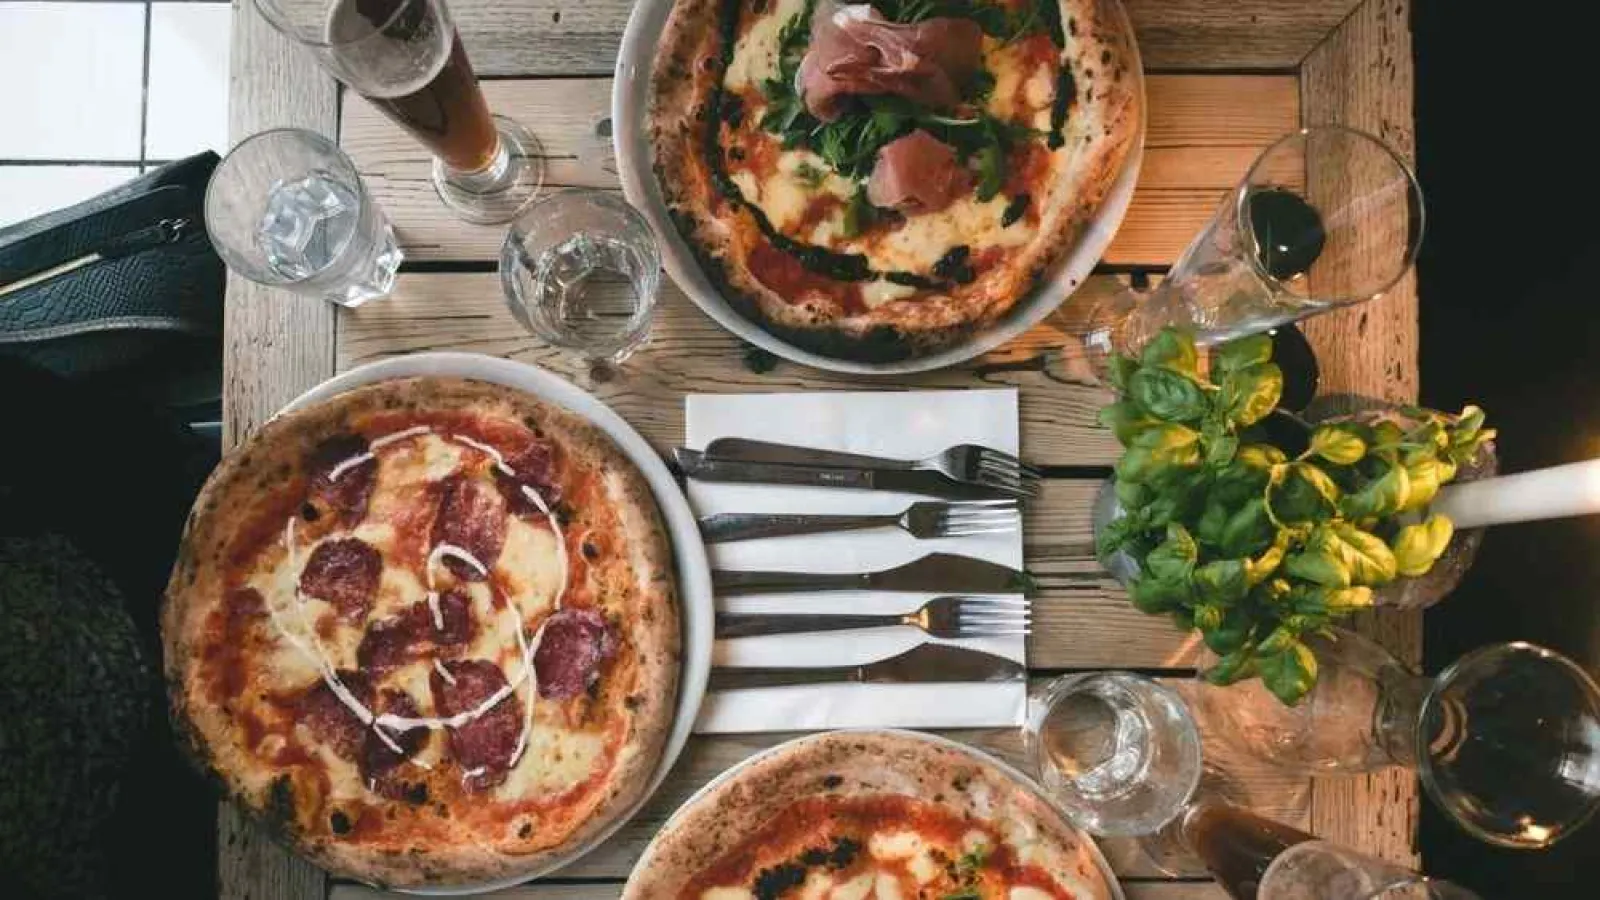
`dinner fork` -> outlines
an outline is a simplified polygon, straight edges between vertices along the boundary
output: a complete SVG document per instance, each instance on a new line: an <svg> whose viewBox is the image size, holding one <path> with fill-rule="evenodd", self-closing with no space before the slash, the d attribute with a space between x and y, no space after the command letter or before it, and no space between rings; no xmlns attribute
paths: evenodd
<svg viewBox="0 0 1600 900"><path fill-rule="evenodd" d="M1028 635L1032 607L1027 599L953 596L942 596L930 600L917 610L902 614L803 614L717 613L715 637L725 638L900 626L914 627L933 637L948 639Z"/></svg>
<svg viewBox="0 0 1600 900"><path fill-rule="evenodd" d="M1037 495L1041 471L1010 454L976 444L960 444L921 460L904 460L794 446L741 438L719 438L709 443L704 453L709 459L852 468L935 471L952 480L1030 498Z"/></svg>
<svg viewBox="0 0 1600 900"><path fill-rule="evenodd" d="M916 502L899 513L849 515L724 513L708 516L699 520L702 533L708 543L730 542L753 539L895 526L922 540L1014 531L1021 527L1015 499L995 500L948 503L936 502Z"/></svg>

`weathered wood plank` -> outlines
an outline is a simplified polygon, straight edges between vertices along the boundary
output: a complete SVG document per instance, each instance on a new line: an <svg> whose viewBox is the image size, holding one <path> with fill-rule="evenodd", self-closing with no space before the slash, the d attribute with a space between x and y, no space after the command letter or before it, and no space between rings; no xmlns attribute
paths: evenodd
<svg viewBox="0 0 1600 900"><path fill-rule="evenodd" d="M1146 69L1287 71L1293 69L1353 8L1357 0L1125 0ZM625 0L575 3L568 0L510 0L498 3L456 2L451 8L477 72L490 77L611 73L632 2Z"/></svg>
<svg viewBox="0 0 1600 900"><path fill-rule="evenodd" d="M990 361L973 366L885 381L864 380L783 363L770 373L756 374L743 365L744 344L695 308L676 287L664 283L651 342L630 359L614 381L587 386L663 450L682 441L682 396L689 392L773 392L803 390L858 390L1015 385L1022 388L1022 424L1025 455L1038 464L1110 464L1119 452L1113 438L1094 421L1109 396L1104 389L1068 382L1067 361L1051 354L1065 339L1062 319L1050 319ZM463 350L505 356L540 365L582 382L581 367L570 356L543 345L510 317L496 274L403 273L393 296L347 313L342 319L337 362L342 369L379 358L426 350ZM1109 278L1093 278L1091 290L1110 290L1116 284ZM1082 292L1068 306L1088 302L1089 293ZM1010 365L1017 371L992 371Z"/></svg>
<svg viewBox="0 0 1600 900"><path fill-rule="evenodd" d="M1306 123L1331 122L1350 125L1378 135L1411 159L1414 150L1413 75L1408 0L1366 0L1349 19L1307 58L1300 77ZM1323 393L1347 393L1393 400L1414 400L1418 383L1418 308L1414 276L1409 276L1384 297L1307 322L1304 331L1318 351ZM1394 769L1363 777L1318 780L1313 793L1312 826L1318 835L1396 860L1415 862L1419 805L1416 778L1410 771ZM1421 613L1364 616L1358 627L1407 661L1418 662L1421 650ZM1402 231L1405 223L1390 223L1392 230Z"/></svg>
<svg viewBox="0 0 1600 900"><path fill-rule="evenodd" d="M1164 265L1172 261L1209 219L1223 193L1240 179L1262 147L1295 127L1300 110L1294 76L1183 76L1151 76L1148 83L1150 137L1140 181L1123 225L1105 256L1106 263ZM506 228L463 224L440 203L429 182L429 158L422 146L394 126L366 101L351 95L344 106L341 143L356 162L372 192L395 225L410 260L494 260ZM543 144L549 188L576 186L616 189L618 185L608 126L611 78L491 81L483 85L492 107L533 127Z"/></svg>
<svg viewBox="0 0 1600 900"><path fill-rule="evenodd" d="M320 299L299 297L256 285L230 273L224 315L223 412L226 444L234 445L285 403L333 372L334 308ZM252 3L237 3L233 13L230 86L230 137L233 143L268 127L301 126L333 137L337 132L337 96L334 81L315 66L309 56L273 31ZM321 900L327 890L325 873L282 848L249 822L230 804L223 803L219 813L219 896L225 900Z"/></svg>

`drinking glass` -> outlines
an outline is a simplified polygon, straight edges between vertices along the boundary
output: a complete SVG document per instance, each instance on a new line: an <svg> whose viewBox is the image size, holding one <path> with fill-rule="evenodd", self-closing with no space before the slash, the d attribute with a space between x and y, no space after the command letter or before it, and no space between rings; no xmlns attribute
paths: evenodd
<svg viewBox="0 0 1600 900"><path fill-rule="evenodd" d="M1341 126L1320 125L1293 132L1266 148L1156 289L1144 294L1125 289L1104 297L1091 312L1083 338L1089 357L1103 361L1112 351L1134 356L1162 327L1175 326L1191 330L1201 345L1219 343L1382 295L1402 278L1414 261L1421 241L1424 214L1421 191L1410 168L1397 152L1372 135Z"/></svg>
<svg viewBox="0 0 1600 900"><path fill-rule="evenodd" d="M481 224L507 223L538 192L544 176L540 145L530 132L509 118L491 115L444 0L256 0L256 7L277 30L306 47L327 70L371 102L433 153L432 183L440 198L463 220Z"/></svg>
<svg viewBox="0 0 1600 900"><path fill-rule="evenodd" d="M573 352L590 365L592 376L603 378L610 368L626 359L647 338L660 281L660 255L651 230L644 218L616 194L599 190L571 189L549 195L530 206L513 224L502 247L499 270L504 293L515 319L546 343Z"/></svg>
<svg viewBox="0 0 1600 900"><path fill-rule="evenodd" d="M1046 791L1074 824L1097 835L1138 835L1151 833L1173 818L1194 793L1202 772L1200 736L1188 708L1175 691L1146 677L1128 673L1106 672L1062 676L1029 696L1023 734L1025 749Z"/></svg>
<svg viewBox="0 0 1600 900"><path fill-rule="evenodd" d="M303 294L320 296L349 308L388 294L403 256L388 222L366 191L351 162L332 141L310 131L283 128L257 134L238 144L218 165L210 178L205 198L206 225L212 243L229 268L251 281Z"/></svg>
<svg viewBox="0 0 1600 900"><path fill-rule="evenodd" d="M1476 895L1464 888L1422 875L1410 869L1321 840L1312 840L1293 845L1275 857L1262 875L1256 896L1261 900L1476 900Z"/></svg>
<svg viewBox="0 0 1600 900"><path fill-rule="evenodd" d="M1600 804L1600 688L1582 668L1555 652L1523 642L1496 644L1467 654L1434 679L1415 675L1378 644L1352 632L1331 628L1328 633L1304 638L1318 660L1318 683L1296 707L1286 707L1257 682L1241 682L1225 688L1200 683L1194 693L1195 712L1234 748L1281 769L1310 774L1366 772L1395 764L1415 769L1431 799L1472 836L1498 846L1528 850L1547 847L1586 822Z"/></svg>

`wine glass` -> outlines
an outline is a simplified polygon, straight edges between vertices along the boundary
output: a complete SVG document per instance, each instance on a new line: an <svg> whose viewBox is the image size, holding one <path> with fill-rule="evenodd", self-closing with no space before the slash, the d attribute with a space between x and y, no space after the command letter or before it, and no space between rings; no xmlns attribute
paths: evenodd
<svg viewBox="0 0 1600 900"><path fill-rule="evenodd" d="M491 114L444 0L256 0L256 7L278 31L307 48L327 70L364 97L433 153L432 183L440 198L463 220L481 224L507 223L538 192L543 180L542 152L535 136L513 120Z"/></svg>
<svg viewBox="0 0 1600 900"><path fill-rule="evenodd" d="M1202 684L1195 691L1196 714L1215 726L1212 730L1237 749L1278 768L1310 774L1367 772L1393 764L1415 768L1429 797L1466 831L1489 844L1516 849L1545 848L1583 825L1600 805L1600 688L1584 669L1553 651L1523 642L1496 644L1467 654L1433 679L1415 675L1378 644L1352 632L1331 628L1327 634L1305 638L1319 662L1317 684L1297 706L1286 707L1257 682L1242 682L1225 688Z"/></svg>
<svg viewBox="0 0 1600 900"><path fill-rule="evenodd" d="M1424 214L1421 191L1409 166L1397 151L1369 134L1339 125L1319 125L1292 132L1264 150L1238 185L1226 196L1206 228L1191 242L1159 286L1146 294L1124 289L1102 298L1090 313L1082 341L1091 358L1103 362L1113 351L1131 356L1165 326L1190 329L1204 346L1267 330L1332 309L1381 296L1404 276L1415 260L1422 236Z"/></svg>
<svg viewBox="0 0 1600 900"><path fill-rule="evenodd" d="M1476 900L1476 895L1465 888L1423 875L1408 868L1354 851L1326 841L1312 840L1293 845L1274 858L1262 874L1256 896L1261 900Z"/></svg>

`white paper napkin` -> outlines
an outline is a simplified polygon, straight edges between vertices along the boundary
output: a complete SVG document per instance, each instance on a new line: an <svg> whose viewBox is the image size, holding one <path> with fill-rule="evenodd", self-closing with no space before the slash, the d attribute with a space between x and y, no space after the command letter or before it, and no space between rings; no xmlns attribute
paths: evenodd
<svg viewBox="0 0 1600 900"><path fill-rule="evenodd" d="M1015 389L950 391L687 396L686 444L699 450L718 437L740 437L904 459L923 458L960 443L976 443L1014 454L1019 450L1017 395ZM694 730L703 733L815 730L842 727L999 727L1020 725L1025 699L1025 682L992 684L832 685L787 687L708 693ZM1023 541L1021 531L920 541L897 529L863 531L766 539L709 545L714 568L841 572L889 569L932 552L951 552L1022 568ZM730 639L716 643L715 664L798 666L855 664L889 657L930 639L908 628ZM688 481L688 496L698 516L727 512L848 514L898 512L921 497L886 492ZM718 598L718 609L733 612L905 612L936 595L853 591ZM1020 636L950 642L1025 661L1025 640Z"/></svg>

